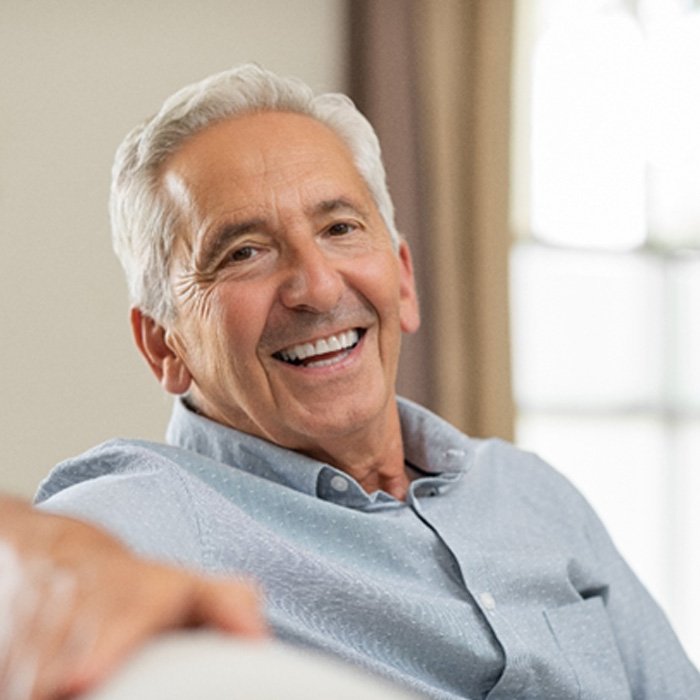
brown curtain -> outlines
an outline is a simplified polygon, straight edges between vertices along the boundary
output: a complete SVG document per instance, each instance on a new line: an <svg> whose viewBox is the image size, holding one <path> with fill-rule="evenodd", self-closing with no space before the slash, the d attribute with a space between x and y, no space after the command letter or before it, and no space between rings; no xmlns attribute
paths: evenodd
<svg viewBox="0 0 700 700"><path fill-rule="evenodd" d="M412 246L424 324L417 335L405 339L399 377L399 392L433 409L471 435L512 438L514 414L511 386L508 305L510 82L513 0L349 0L350 52L349 91L376 128L381 139L399 228Z"/></svg>

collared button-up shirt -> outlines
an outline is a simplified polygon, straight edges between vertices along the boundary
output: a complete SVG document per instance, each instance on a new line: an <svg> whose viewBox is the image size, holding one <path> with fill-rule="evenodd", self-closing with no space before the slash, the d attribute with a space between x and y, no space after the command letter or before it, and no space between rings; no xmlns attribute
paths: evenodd
<svg viewBox="0 0 700 700"><path fill-rule="evenodd" d="M413 479L405 502L380 491L368 493L353 478L329 465L212 422L176 403L166 445L134 440L113 440L57 467L42 485L36 498L43 508L96 521L142 554L219 573L250 574L264 587L269 622L281 639L318 648L392 679L427 697L502 700L700 700L700 676L686 657L662 613L616 551L603 526L582 497L563 477L536 457L498 440L473 441L425 409L400 399L399 404L407 468Z"/></svg>

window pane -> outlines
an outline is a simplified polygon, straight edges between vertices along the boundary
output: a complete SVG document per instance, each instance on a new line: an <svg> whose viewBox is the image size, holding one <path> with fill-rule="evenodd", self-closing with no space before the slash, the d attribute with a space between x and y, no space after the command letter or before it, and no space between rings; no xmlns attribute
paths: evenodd
<svg viewBox="0 0 700 700"><path fill-rule="evenodd" d="M523 244L515 248L511 264L512 290L514 382L517 402L523 407L599 407L607 410L612 407L647 406L661 398L663 376L660 326L662 319L663 268L650 257L576 253Z"/></svg>
<svg viewBox="0 0 700 700"><path fill-rule="evenodd" d="M664 500L665 489L664 472L667 457L666 438L663 427L653 416L621 417L612 416L572 417L550 414L525 413L520 415L517 428L518 444L537 453L567 476L586 496L605 523L620 550L653 593L664 601L668 599L668 586L663 573L668 570L665 551L668 524Z"/></svg>
<svg viewBox="0 0 700 700"><path fill-rule="evenodd" d="M672 542L676 568L675 587L672 612L677 620L677 629L689 653L697 665L700 666L700 627L696 624L700 617L700 599L697 594L700 589L700 510L698 506L698 496L700 492L700 420L683 422L679 428L677 438L678 474L675 483L675 498L676 536Z"/></svg>
<svg viewBox="0 0 700 700"><path fill-rule="evenodd" d="M670 364L673 392L675 403L679 408L687 410L700 409L700 257L690 260L680 260L670 267L673 271L672 284L676 327L673 360ZM700 461L697 466L700 470Z"/></svg>
<svg viewBox="0 0 700 700"><path fill-rule="evenodd" d="M611 3L599 3L594 7L588 1L563 5L569 11L551 14L551 21L536 46L533 65L532 108L532 224L535 237L545 242L578 247L595 247L607 249L626 249L641 245L646 238L645 201L644 44L639 26L627 12L611 8Z"/></svg>
<svg viewBox="0 0 700 700"><path fill-rule="evenodd" d="M693 660L700 665L700 557L700 423L700 1L690 0L539 0L533 4L534 46L526 124L530 134L527 190L530 243L521 243L513 253L511 269L514 385L518 407L518 442L538 452L569 476L599 511L620 548L666 610Z"/></svg>
<svg viewBox="0 0 700 700"><path fill-rule="evenodd" d="M649 36L647 69L649 84L649 226L653 238L667 246L699 246L700 240L700 79L700 12L683 12L679 4L664 0L663 4L657 2L651 3L657 10L648 23Z"/></svg>
<svg viewBox="0 0 700 700"><path fill-rule="evenodd" d="M649 203L649 218L650 238L666 248L683 247L700 247L700 157L696 160L690 158L690 153L688 158L682 162L659 165L651 165L649 171L650 190Z"/></svg>

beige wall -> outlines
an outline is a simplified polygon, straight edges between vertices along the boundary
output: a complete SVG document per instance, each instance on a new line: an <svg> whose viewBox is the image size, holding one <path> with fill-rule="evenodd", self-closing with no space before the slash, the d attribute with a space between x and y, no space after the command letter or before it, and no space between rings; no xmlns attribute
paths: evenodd
<svg viewBox="0 0 700 700"><path fill-rule="evenodd" d="M243 60L253 60L281 72L298 75L319 89L343 89L344 55L343 0L71 0L2 0L0 7L0 215L0 427L1 435L0 490L29 495L54 463L115 435L160 439L171 405L132 346L127 324L127 301L121 271L110 247L106 206L112 153L126 131L158 107L163 98L182 85Z"/></svg>

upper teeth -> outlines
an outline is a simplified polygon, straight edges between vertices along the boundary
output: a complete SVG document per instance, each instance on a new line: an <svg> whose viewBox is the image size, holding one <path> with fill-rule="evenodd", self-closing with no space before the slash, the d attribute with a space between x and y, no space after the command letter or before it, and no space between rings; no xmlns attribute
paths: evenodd
<svg viewBox="0 0 700 700"><path fill-rule="evenodd" d="M284 361L294 361L307 359L314 356L321 355L346 349L351 347L357 343L359 339L359 335L358 331L353 329L339 334L320 339L314 343L309 342L296 345L286 348L278 353Z"/></svg>

